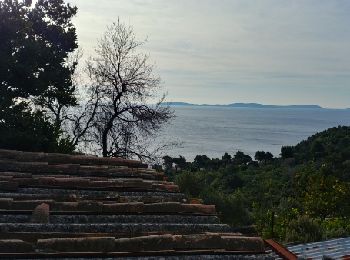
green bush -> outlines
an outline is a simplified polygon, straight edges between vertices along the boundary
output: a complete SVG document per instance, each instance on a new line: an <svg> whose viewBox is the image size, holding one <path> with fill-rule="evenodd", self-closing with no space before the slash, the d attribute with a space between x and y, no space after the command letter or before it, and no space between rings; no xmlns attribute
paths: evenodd
<svg viewBox="0 0 350 260"><path fill-rule="evenodd" d="M316 220L304 215L299 217L295 220L292 220L287 227L285 241L288 242L295 242L304 243L318 241L322 240L323 236L322 237L323 232L322 228L318 222Z"/></svg>
<svg viewBox="0 0 350 260"><path fill-rule="evenodd" d="M321 223L324 231L325 229L325 233L324 235L326 239L338 237L346 237L350 235L350 219L344 218L329 218L331 219L327 219Z"/></svg>
<svg viewBox="0 0 350 260"><path fill-rule="evenodd" d="M9 149L25 151L42 152L49 152L72 153L74 150L74 146L68 139L61 137L61 132L55 128L55 126L48 121L41 112L31 112L22 105L8 109L8 113L2 113L2 119L0 122L0 149Z"/></svg>
<svg viewBox="0 0 350 260"><path fill-rule="evenodd" d="M181 191L190 197L197 198L198 198L201 192L202 186L200 185L201 181L199 174L195 172L187 172L187 171L180 174L179 174L175 177L175 181L179 186Z"/></svg>
<svg viewBox="0 0 350 260"><path fill-rule="evenodd" d="M251 217L247 209L247 205L243 195L239 190L235 192L230 194L226 194L216 190L211 189L209 190L205 190L201 196L206 204L211 204L216 205L216 208L222 222L230 225L236 227L252 224Z"/></svg>

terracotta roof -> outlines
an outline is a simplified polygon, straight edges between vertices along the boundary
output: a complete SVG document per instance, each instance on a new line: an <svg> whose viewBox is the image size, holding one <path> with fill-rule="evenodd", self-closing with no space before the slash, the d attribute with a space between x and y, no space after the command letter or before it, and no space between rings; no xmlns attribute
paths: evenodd
<svg viewBox="0 0 350 260"><path fill-rule="evenodd" d="M125 257L169 256L186 258L192 256L209 259L220 258L233 259L241 257L258 256L262 259L266 258L263 239L256 237L248 237L232 232L233 228L219 222L214 205L203 205L193 200L191 204L174 183L168 182L163 174L150 169L139 161L125 160L118 158L102 158L91 156L76 156L59 154L33 153L4 150L0 150L0 257L47 258L51 257L82 258L86 257L99 258L120 256Z"/></svg>

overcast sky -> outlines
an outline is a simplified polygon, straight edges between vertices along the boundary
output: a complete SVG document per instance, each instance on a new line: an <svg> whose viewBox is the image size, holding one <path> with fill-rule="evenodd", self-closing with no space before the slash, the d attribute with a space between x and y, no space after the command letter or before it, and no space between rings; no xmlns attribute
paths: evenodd
<svg viewBox="0 0 350 260"><path fill-rule="evenodd" d="M327 107L350 107L350 0L310 0L306 1L276 0L68 0L78 7L78 15L75 20L80 44L86 56L92 54L94 47L108 25L119 18L124 22L133 26L136 34L140 39L149 38L145 50L155 63L170 101L182 101L196 103L210 103L255 102L267 104L317 104Z"/></svg>

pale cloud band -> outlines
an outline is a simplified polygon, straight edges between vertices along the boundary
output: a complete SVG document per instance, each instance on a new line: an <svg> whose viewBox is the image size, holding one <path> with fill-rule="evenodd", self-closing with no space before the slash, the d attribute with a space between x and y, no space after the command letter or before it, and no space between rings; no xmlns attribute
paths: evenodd
<svg viewBox="0 0 350 260"><path fill-rule="evenodd" d="M80 9L76 22L80 44L88 55L93 52L94 45L108 25L119 17L125 22L133 26L137 35L142 39L148 37L149 40L145 50L157 64L157 68L172 101L184 101L196 103L258 102L269 104L317 104L327 107L350 107L350 14L350 1L340 1L312 0L308 1L254 0L228 1L224 0L69 0Z"/></svg>

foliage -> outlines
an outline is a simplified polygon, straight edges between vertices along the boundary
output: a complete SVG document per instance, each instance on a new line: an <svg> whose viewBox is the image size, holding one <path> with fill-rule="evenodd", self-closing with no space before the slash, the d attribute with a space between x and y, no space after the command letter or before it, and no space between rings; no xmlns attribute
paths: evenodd
<svg viewBox="0 0 350 260"><path fill-rule="evenodd" d="M0 122L0 143L2 148L7 149L16 149L24 151L49 152L72 153L74 149L74 147L68 139L60 138L60 133L58 129L46 119L42 112L35 112L33 113L24 108L24 104L13 106L11 114L5 114L5 120Z"/></svg>
<svg viewBox="0 0 350 260"><path fill-rule="evenodd" d="M86 70L89 76L88 83L82 84L84 88L81 100L78 100L78 92L75 74L79 57L76 31L72 21L78 9L62 0L39 0L34 3L30 0L0 0L0 130L3 135L0 140L0 147L23 150L34 150L71 152L78 146L89 152L96 151L93 146L104 156L116 156L128 158L151 159L155 153L168 146L169 144L158 147L152 152L148 148L163 125L173 117L173 113L168 106L163 105L164 95L159 96L160 78L155 74L147 56L139 51L144 42L137 40L132 29L119 21L108 28L96 49L96 54L88 63ZM89 151L85 147L89 144Z"/></svg>
<svg viewBox="0 0 350 260"><path fill-rule="evenodd" d="M206 202L215 204L223 222L236 226L243 226L249 224L253 224L262 236L278 239L283 242L306 242L335 237L350 235L350 194L349 169L350 127L343 126L329 129L315 135L295 146L281 147L281 158L272 158L267 152L259 151L255 154L256 161L252 161L249 156L239 152L232 156L226 152L221 159L215 158L211 159L204 155L198 155L193 162L182 162L182 171L174 170L173 166L178 162L177 158L166 157L166 173L177 182L182 190L190 196L201 198Z"/></svg>
<svg viewBox="0 0 350 260"><path fill-rule="evenodd" d="M75 89L72 79L76 64L68 64L68 57L77 47L77 39L74 27L71 20L78 10L61 0L38 0L33 6L32 1L5 0L0 2L0 116L2 136L0 146L15 149L55 151L64 144L70 144L62 135L60 127L62 109L76 104Z"/></svg>
<svg viewBox="0 0 350 260"><path fill-rule="evenodd" d="M263 151L257 151L255 154L254 158L259 162L263 162L266 163L273 160L273 156L272 153Z"/></svg>
<svg viewBox="0 0 350 260"><path fill-rule="evenodd" d="M200 196L202 187L203 186L199 184L203 181L200 175L200 172L196 173L186 172L176 176L176 182L181 188L182 192L186 193L189 196L195 198Z"/></svg>
<svg viewBox="0 0 350 260"><path fill-rule="evenodd" d="M308 161L319 161L326 162L334 164L338 164L350 158L350 128L345 126L341 126L337 127L331 128L326 131L321 132L310 137L306 140L301 142L294 147L295 157L300 163Z"/></svg>
<svg viewBox="0 0 350 260"><path fill-rule="evenodd" d="M77 47L77 38L74 27L71 21L72 17L76 14L77 9L67 4L62 0L40 0L32 7L31 1L21 1L7 0L0 3L0 58L2 62L0 66L1 84L1 96L9 100L21 98L28 98L35 97L40 104L44 106L57 104L63 106L75 104L74 88L71 77L75 67L67 64L68 55L74 51Z"/></svg>
<svg viewBox="0 0 350 260"><path fill-rule="evenodd" d="M292 158L294 157L294 147L292 146L282 146L281 151L281 156L283 159Z"/></svg>
<svg viewBox="0 0 350 260"><path fill-rule="evenodd" d="M194 172L187 171L176 176L176 183L181 187L182 191L192 198L202 198L205 203L215 205L219 214L225 222L234 225L242 223L247 224L251 223L249 214L245 207L245 199L242 193L238 190L235 192L229 194L223 191L228 190L233 191L230 187L233 183L229 183L225 177L226 173L222 171L221 177L223 177L222 181L216 178L215 173L202 171Z"/></svg>
<svg viewBox="0 0 350 260"><path fill-rule="evenodd" d="M292 220L291 220L287 228L286 235L286 239L284 240L291 242L305 243L311 241L318 241L322 239L322 231L320 226L318 222L315 220L307 216L301 216L296 219Z"/></svg>
<svg viewBox="0 0 350 260"><path fill-rule="evenodd" d="M205 203L210 204L216 205L217 211L223 222L227 223L233 226L241 225L245 225L252 224L250 215L248 211L245 206L246 201L243 194L238 190L236 192L228 194L215 190L210 190L202 194Z"/></svg>

